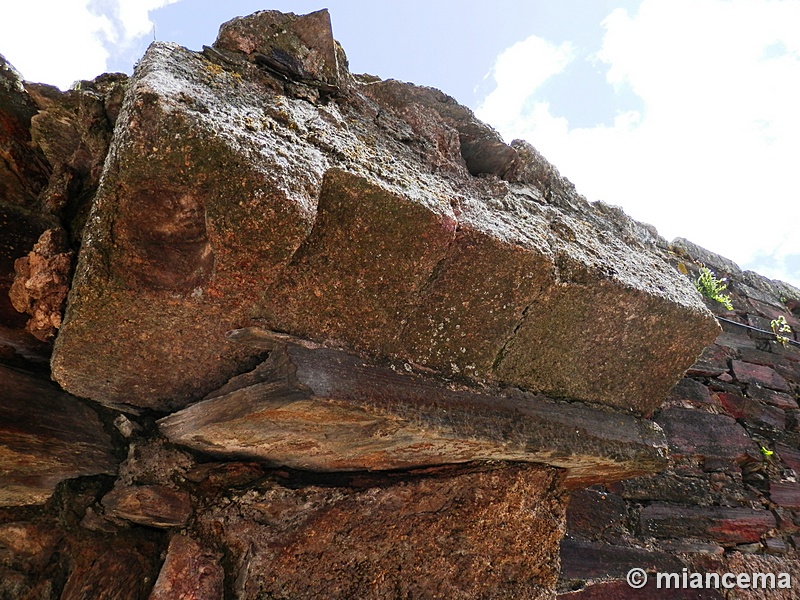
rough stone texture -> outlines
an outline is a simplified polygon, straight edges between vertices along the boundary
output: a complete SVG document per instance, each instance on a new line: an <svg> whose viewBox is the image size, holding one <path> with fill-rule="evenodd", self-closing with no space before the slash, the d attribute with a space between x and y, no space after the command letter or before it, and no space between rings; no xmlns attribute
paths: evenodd
<svg viewBox="0 0 800 600"><path fill-rule="evenodd" d="M49 229L43 233L28 256L15 260L15 279L9 291L11 301L17 311L32 315L25 328L41 341L47 341L54 337L61 324L63 311L70 283L72 262L72 253L68 248L65 231L58 229Z"/></svg>
<svg viewBox="0 0 800 600"><path fill-rule="evenodd" d="M679 456L694 456L732 461L742 458L747 452L756 452L757 448L753 441L748 437L745 431L732 417L682 408L667 408L657 417L656 422L664 429L670 449L670 453Z"/></svg>
<svg viewBox="0 0 800 600"><path fill-rule="evenodd" d="M234 596L244 600L273 597L302 598L513 598L528 599L551 598L558 572L558 542L563 532L564 501L559 491L560 476L553 469L512 465L486 471L459 474L437 473L376 487L372 484L357 490L338 487L308 487L298 490L272 483L236 496L236 503L205 513L201 524L212 538L230 548L234 558Z"/></svg>
<svg viewBox="0 0 800 600"><path fill-rule="evenodd" d="M126 535L119 535L114 538L97 536L92 539L84 539L72 549L72 560L66 581L60 596L60 600L145 600L157 576L158 549L154 543L140 541Z"/></svg>
<svg viewBox="0 0 800 600"><path fill-rule="evenodd" d="M47 188L42 191L38 200L42 208L61 218L65 227L70 233L70 239L77 245L102 172L112 132L122 99L127 78L124 74L104 74L91 81L82 81L73 89L63 92L49 85L26 83L25 89L38 108L38 113L31 118L30 135L34 146L41 150L52 168Z"/></svg>
<svg viewBox="0 0 800 600"><path fill-rule="evenodd" d="M0 466L0 490L16 494L0 512L0 598L295 597L553 597L567 487L570 491L559 590L574 597L665 597L650 585L637 595L621 579L629 566L698 571L798 571L800 449L800 347L778 343L768 326L779 315L800 331L800 290L747 271L682 239L668 245L652 227L630 220L617 207L587 202L530 144L518 140L507 145L472 113L438 90L348 73L345 54L332 38L328 14L299 16L267 12L226 24L216 45L196 54L169 44L155 44L140 64L122 108L125 76L106 75L67 92L21 81L3 62L0 72L0 362L48 376L49 347L23 330L28 317L15 311L8 296L17 259L27 257L45 230L65 230L72 251L82 245L80 264L55 359L56 376L71 389L113 408L93 411L77 400L36 379L31 398L0 394L0 449L23 449ZM254 325L314 340L351 376L300 366L277 383L258 379L270 348L233 343L225 331ZM219 446L198 454L164 439L155 420L211 393L205 401L163 422L187 418L198 438L217 428ZM735 309L699 300L692 284L700 261L727 278ZM298 465L404 466L403 470L313 473L282 466L288 456ZM410 454L433 461L494 459L408 471ZM257 454L238 455L232 432L259 437ZM669 598L722 597L717 591L671 590ZM648 415L663 425L671 455L652 460L663 440ZM794 597L790 592L726 592L727 597ZM17 281L43 292L46 278L28 272ZM566 469L501 461L497 458L543 461ZM664 472L618 481L612 479L664 466ZM290 390L281 407L275 389ZM58 318L55 301L43 320ZM390 445L406 462L392 463Z"/></svg>
<svg viewBox="0 0 800 600"><path fill-rule="evenodd" d="M167 555L156 582L148 600L222 600L224 596L224 572L219 563L221 555L205 549L195 540L187 536L178 534L174 536L170 542Z"/></svg>
<svg viewBox="0 0 800 600"><path fill-rule="evenodd" d="M0 506L41 503L51 495L57 483L65 479L102 473L114 473L116 466L109 435L105 432L96 412L76 398L62 392L50 383L30 375L0 365Z"/></svg>
<svg viewBox="0 0 800 600"><path fill-rule="evenodd" d="M753 384L779 391L787 392L791 391L788 382L776 372L773 368L741 361L733 360L732 365L733 373L737 380L744 383Z"/></svg>
<svg viewBox="0 0 800 600"><path fill-rule="evenodd" d="M64 324L54 350L53 375L68 391L112 405L124 403L168 411L199 399L259 359L228 343L223 332L254 323L317 341L335 340L356 350L416 363L441 372L521 386L553 396L597 402L642 413L651 412L718 330L690 283L666 263L665 242L612 207L587 203L535 150L522 142L509 146L468 111L440 92L405 84L352 78L332 37L326 11L300 17L266 11L225 25L215 46L200 55L164 42L152 45L129 83L101 185L86 228ZM159 362L150 360L155 346L163 351ZM89 338L98 352L82 351Z"/></svg>
<svg viewBox="0 0 800 600"><path fill-rule="evenodd" d="M264 331L250 329L233 332L233 339L262 338L274 345L269 359L255 370L232 380L206 400L160 420L161 431L172 441L221 458L243 457L315 471L408 469L432 464L462 463L478 460L507 460L544 463L566 469L572 485L619 479L657 470L665 458L661 431L634 416L574 404L560 403L522 393L497 395L477 390L449 388L436 380L380 367L354 355L322 347L308 347Z"/></svg>

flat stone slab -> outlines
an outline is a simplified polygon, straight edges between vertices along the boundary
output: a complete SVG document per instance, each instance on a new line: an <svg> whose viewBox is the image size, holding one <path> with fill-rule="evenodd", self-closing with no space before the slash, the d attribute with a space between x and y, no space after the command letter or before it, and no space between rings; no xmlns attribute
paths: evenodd
<svg viewBox="0 0 800 600"><path fill-rule="evenodd" d="M251 372L235 378L204 400L159 421L162 432L173 442L219 457L256 459L273 464L315 471L389 470L480 460L504 460L542 463L568 470L568 482L578 485L612 481L658 470L665 464L665 442L661 430L651 422L630 415L576 403L557 402L543 396L511 391L493 393L459 386L369 362L359 356L259 330L232 331L232 338L256 340L273 345L270 359Z"/></svg>
<svg viewBox="0 0 800 600"><path fill-rule="evenodd" d="M600 403L644 414L651 412L719 330L691 283L667 263L664 240L614 207L589 203L526 142L505 145L496 133L442 92L392 81L368 81L351 76L331 34L325 11L301 19L265 12L224 25L218 45L198 54L173 44L154 43L137 66L120 113L101 184L87 224L64 322L54 347L53 376L69 392L109 404L128 404L171 412L199 399L263 359L227 342L224 331L254 325L325 343L331 342L378 357L409 361L443 373L520 387L554 397Z"/></svg>
<svg viewBox="0 0 800 600"><path fill-rule="evenodd" d="M117 463L112 452L111 440L95 411L84 402L63 392L51 383L20 371L0 366L0 506L10 506L42 503L49 498L59 481L81 476L116 472Z"/></svg>

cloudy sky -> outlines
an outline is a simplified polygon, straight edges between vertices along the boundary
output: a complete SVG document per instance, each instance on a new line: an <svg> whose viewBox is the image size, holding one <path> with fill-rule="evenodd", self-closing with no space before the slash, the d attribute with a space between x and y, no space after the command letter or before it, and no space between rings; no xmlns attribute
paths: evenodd
<svg viewBox="0 0 800 600"><path fill-rule="evenodd" d="M740 266L800 285L800 202L795 181L800 155L800 4L795 0L485 0L280 1L261 0L31 0L5 3L0 24L0 51L29 79L68 87L73 81L113 70L128 72L153 39L175 41L194 50L213 42L221 22L265 8L304 13L326 7L331 11L334 33L348 52L352 70L438 87L472 108L510 142L514 138L528 139L588 198L622 206L632 217L655 225L665 238L684 237L736 261Z"/></svg>

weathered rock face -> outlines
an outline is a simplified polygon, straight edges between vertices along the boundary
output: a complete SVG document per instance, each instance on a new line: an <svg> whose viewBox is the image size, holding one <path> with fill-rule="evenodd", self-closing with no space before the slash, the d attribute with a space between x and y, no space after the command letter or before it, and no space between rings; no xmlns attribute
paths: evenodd
<svg viewBox="0 0 800 600"><path fill-rule="evenodd" d="M723 318L724 330L669 394L664 407L653 417L663 428L669 448L668 468L657 475L639 477L574 493L567 512L567 531L562 544L560 598L664 598L665 590L656 588L653 573L766 573L775 578L767 588L726 590L722 585L702 590L703 598L737 597L792 598L797 596L800 488L796 481L800 466L800 439L796 404L800 382L795 366L800 363L800 345L797 341L799 289L739 269L735 264L684 240L677 240L673 247L679 260L696 275L698 261L714 269L719 277L728 277L734 310L728 311L713 301L708 306ZM624 579L629 568L645 568L651 576L647 587L635 595ZM769 321L782 316L793 327L785 344L778 342ZM672 588L670 598L697 598L700 590Z"/></svg>
<svg viewBox="0 0 800 600"><path fill-rule="evenodd" d="M642 413L653 410L718 329L689 283L667 264L654 233L605 205L589 205L528 144L505 145L493 131L441 92L391 81L362 83L347 72L345 57L332 38L326 11L300 17L266 11L224 25L215 46L198 55L171 44L154 44L140 63L126 96L93 212L87 224L65 322L56 343L52 374L68 391L109 404L129 404L161 410L177 408L199 399L260 359L225 340L225 331L253 324L323 342L332 341L375 355L410 361L447 374L517 385L552 396L596 402ZM90 338L97 352L82 351Z"/></svg>
<svg viewBox="0 0 800 600"><path fill-rule="evenodd" d="M601 203L590 204L526 141L506 144L471 112L437 90L350 74L325 11L299 16L267 11L224 24L216 44L197 54L170 44L153 44L130 83L123 106L124 76L106 75L66 92L25 82L0 63L0 240L0 598L407 598L554 598L634 598L623 578L629 569L798 573L800 540L800 355L795 332L784 346L768 328L778 316L800 331L800 290L759 277L682 239L669 246L650 228ZM734 311L699 300L688 277L700 260L731 279ZM41 377L55 332L54 376L69 390L96 403L61 392ZM64 326L59 328L73 253L81 247ZM641 597L664 597L650 582ZM675 590L674 598L696 598L695 590ZM785 588L768 597L794 597Z"/></svg>
<svg viewBox="0 0 800 600"><path fill-rule="evenodd" d="M326 485L297 491L274 480L236 497L238 502L207 512L198 525L206 536L232 549L236 578L233 591L236 598L251 599L270 597L311 598L521 598L530 599L551 598L558 571L557 541L561 535L564 503L558 492L558 473L537 467L511 465L488 471L439 473L376 487L367 483L360 490ZM513 529L504 525L514 521Z"/></svg>

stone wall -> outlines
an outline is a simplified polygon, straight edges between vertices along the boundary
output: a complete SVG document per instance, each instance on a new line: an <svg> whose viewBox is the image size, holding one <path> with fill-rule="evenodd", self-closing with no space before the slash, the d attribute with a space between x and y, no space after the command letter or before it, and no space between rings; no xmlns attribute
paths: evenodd
<svg viewBox="0 0 800 600"><path fill-rule="evenodd" d="M698 277L698 264L707 266L720 278L726 278L734 310L726 310L721 303L707 299L707 306L719 317L722 331L670 393L653 418L664 430L669 448L669 465L659 473L573 492L567 513L567 531L561 546L560 596L567 598L655 598L667 593L650 585L636 593L623 580L629 570L637 567L656 572L757 572L790 573L792 589L699 591L686 589L684 598L796 598L800 565L797 550L800 545L800 513L798 392L800 388L800 305L796 288L738 268L734 263L680 238L673 243L675 267L688 270L690 278ZM782 316L791 328L786 344L778 341L770 322Z"/></svg>
<svg viewBox="0 0 800 600"><path fill-rule="evenodd" d="M680 239L670 244L614 207L588 202L528 142L505 144L493 130L438 90L351 74L325 11L299 16L266 11L224 24L214 45L196 53L169 43L153 43L131 78L109 74L65 92L23 80L0 59L0 599L453 598L655 597L650 586L636 595L622 579L632 566L655 572L772 570L797 574L795 511L800 504L794 467L800 465L799 352L795 344L779 344L768 323L781 314L797 332L800 290L764 279ZM734 311L699 297L693 282L700 262L729 277Z"/></svg>

